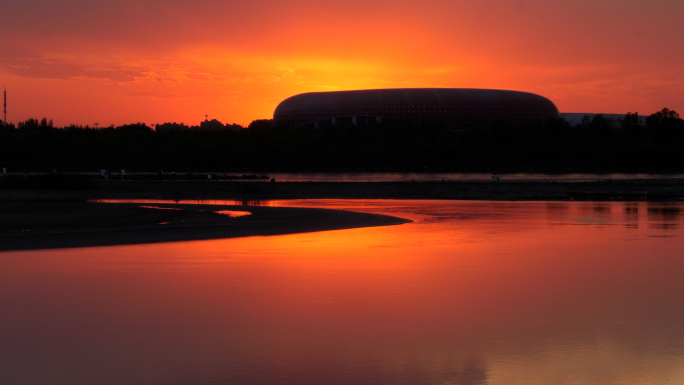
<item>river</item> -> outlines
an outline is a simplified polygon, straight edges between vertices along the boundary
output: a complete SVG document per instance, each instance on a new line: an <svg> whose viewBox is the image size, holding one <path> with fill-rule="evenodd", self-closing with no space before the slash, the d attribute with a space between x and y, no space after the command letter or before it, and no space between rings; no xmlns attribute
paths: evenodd
<svg viewBox="0 0 684 385"><path fill-rule="evenodd" d="M438 384L539 385L684 384L684 229L682 204L650 202L513 202L362 200L271 201L267 204L347 209L395 215L415 221L404 225L277 236L141 245L0 253L0 384Z"/></svg>

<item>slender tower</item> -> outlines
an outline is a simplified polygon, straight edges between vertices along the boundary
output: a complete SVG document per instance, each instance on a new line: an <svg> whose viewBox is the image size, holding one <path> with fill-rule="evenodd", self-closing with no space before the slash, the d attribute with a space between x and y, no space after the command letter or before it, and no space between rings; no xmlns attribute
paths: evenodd
<svg viewBox="0 0 684 385"><path fill-rule="evenodd" d="M7 102L6 104L7 94L6 88L5 86L4 93L3 110L4 114L3 123L3 128L7 129L5 128L7 127L6 120L6 116L7 110L6 112Z"/></svg>

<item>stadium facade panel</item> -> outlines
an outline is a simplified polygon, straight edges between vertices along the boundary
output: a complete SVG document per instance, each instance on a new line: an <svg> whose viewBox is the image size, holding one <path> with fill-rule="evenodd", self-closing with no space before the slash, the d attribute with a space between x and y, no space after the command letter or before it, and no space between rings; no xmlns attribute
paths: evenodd
<svg viewBox="0 0 684 385"><path fill-rule="evenodd" d="M304 93L287 98L276 107L273 118L276 125L299 126L338 118L359 117L371 117L395 119L417 122L465 126L496 123L510 125L526 124L545 120L550 117L559 117L558 108L548 99L536 94L518 91L482 89L446 88L409 88L405 89L383 89Z"/></svg>

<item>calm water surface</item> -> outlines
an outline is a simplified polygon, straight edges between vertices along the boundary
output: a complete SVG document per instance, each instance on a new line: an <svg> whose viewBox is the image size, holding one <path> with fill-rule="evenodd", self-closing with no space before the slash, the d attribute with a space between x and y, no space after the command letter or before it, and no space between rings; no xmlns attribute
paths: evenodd
<svg viewBox="0 0 684 385"><path fill-rule="evenodd" d="M265 179L249 179L243 180L252 183L260 181L266 183L272 178L280 182L413 182L438 182L442 181L453 182L476 182L491 181L491 173L466 173L444 172L331 172L275 173L268 173L264 174ZM506 181L533 182L584 182L614 180L666 180L675 181L684 179L684 174L620 173L575 173L557 174L535 173L500 173L501 180ZM214 172L210 170L204 173L226 176L223 172ZM140 176L129 172L128 175L135 180ZM224 179L220 181L244 181L240 179ZM157 178L156 173L147 174L147 177ZM94 177L99 175L99 171L88 174Z"/></svg>
<svg viewBox="0 0 684 385"><path fill-rule="evenodd" d="M405 225L293 235L147 245L0 253L0 384L582 384L684 384L684 205L660 203L467 202L442 201L283 201L274 204L340 208L391 214L415 220Z"/></svg>
<svg viewBox="0 0 684 385"><path fill-rule="evenodd" d="M268 176L274 178L278 181L297 182L409 182L413 181L420 182L442 181L463 182L490 181L492 173L457 173L449 172L445 173L425 172L421 173L401 172L370 172L348 173L331 173L269 173ZM638 179L647 180L658 179L671 180L684 178L682 174L611 173L600 174L588 173L558 174L529 173L503 173L501 179L507 181L546 182L556 181L561 182L582 182L612 180Z"/></svg>

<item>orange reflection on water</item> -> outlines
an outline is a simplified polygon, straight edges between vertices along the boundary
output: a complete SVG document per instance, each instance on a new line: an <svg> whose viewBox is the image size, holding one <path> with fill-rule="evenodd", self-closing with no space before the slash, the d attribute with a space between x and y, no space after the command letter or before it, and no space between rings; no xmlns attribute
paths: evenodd
<svg viewBox="0 0 684 385"><path fill-rule="evenodd" d="M247 216L252 214L251 212L241 211L219 210L221 211L215 211L215 213L228 216L232 218Z"/></svg>
<svg viewBox="0 0 684 385"><path fill-rule="evenodd" d="M414 219L414 224L279 236L68 250L3 253L0 262L0 306L5 309L2 358L9 370L0 375L6 384L32 371L37 378L60 378L56 367L83 368L76 383L143 383L150 378L166 383L298 383L409 383L564 384L665 383L682 379L684 292L680 205L656 203L554 203L358 201L288 202L292 205L302 204L380 212Z"/></svg>
<svg viewBox="0 0 684 385"><path fill-rule="evenodd" d="M180 208L168 207L150 206L139 206L139 207L144 208L157 209L164 210L168 210L183 211Z"/></svg>

